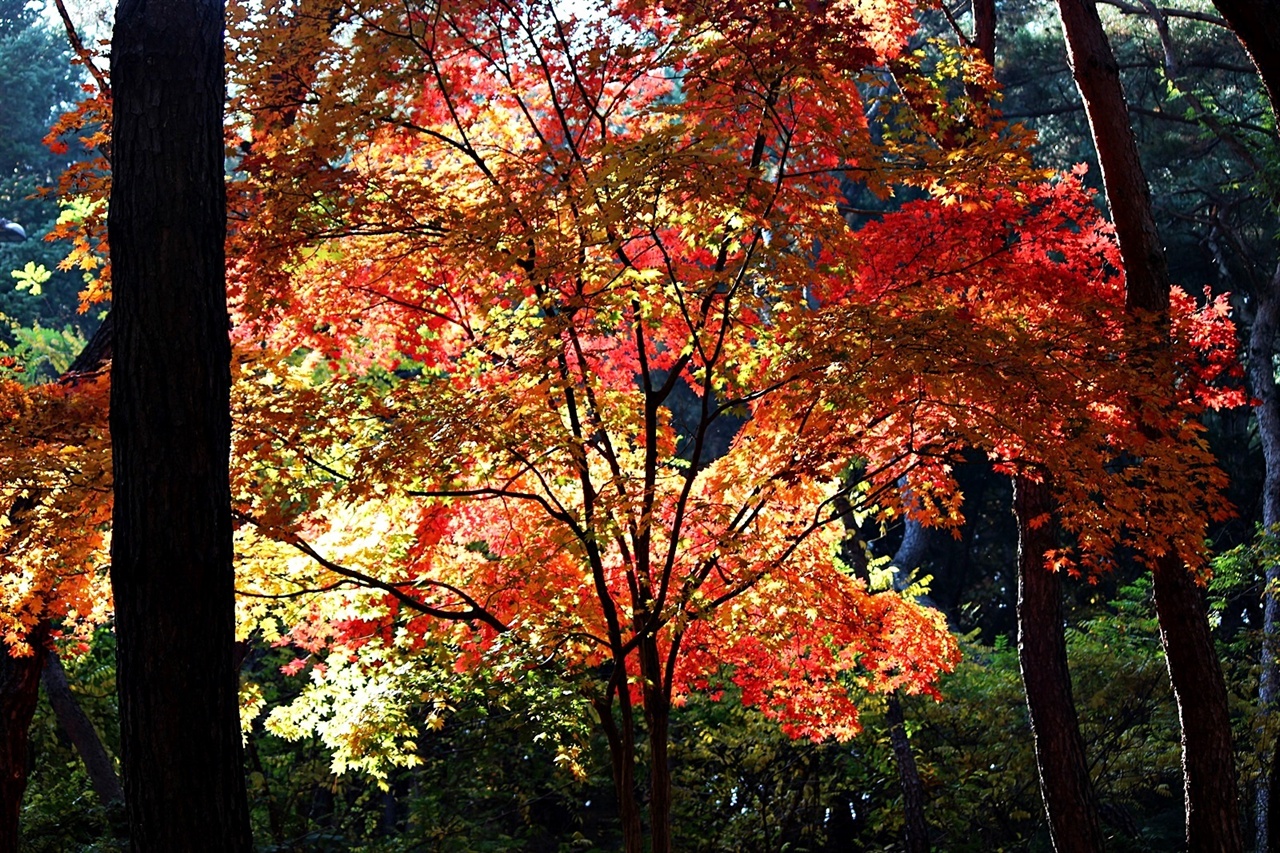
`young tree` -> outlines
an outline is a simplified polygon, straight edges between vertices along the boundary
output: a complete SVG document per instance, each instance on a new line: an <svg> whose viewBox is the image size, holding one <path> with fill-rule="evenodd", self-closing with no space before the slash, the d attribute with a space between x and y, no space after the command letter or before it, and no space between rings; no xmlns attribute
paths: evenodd
<svg viewBox="0 0 1280 853"><path fill-rule="evenodd" d="M230 500L228 481L230 356L224 275L225 193L223 178L223 6L218 0L122 1L117 10L112 51L112 181L108 222L113 280L113 351L110 416L114 477L111 573L115 607L124 773L134 851L250 850L233 653L234 612Z"/></svg>
<svg viewBox="0 0 1280 853"><path fill-rule="evenodd" d="M236 284L248 340L261 340L268 352L247 361L238 501L248 570L257 593L302 601L274 615L255 604L249 624L304 649L318 662L303 701L273 718L282 729L325 732L343 762L371 766L381 756L411 761L406 704L421 695L396 679L426 658L518 679L523 668L553 669L589 702L609 743L627 850L640 850L645 831L636 786L646 747L652 847L669 849L670 779L666 756L671 706L726 670L754 704L799 736L849 736L857 727L846 684L920 692L953 660L954 646L936 617L894 592L872 594L832 560L848 510L954 526L960 518L950 466L966 449L981 448L1006 471L1050 482L1076 552L1041 555L1054 566L1093 572L1120 542L1203 559L1199 519L1221 513L1220 478L1193 428L1152 437L1137 431L1139 403L1163 389L1124 358L1125 313L1115 254L1088 196L1071 176L1049 183L991 113L913 71L901 48L912 25L905 4L868 18L854 8L792 9L764 3L617 4L592 16L566 17L552 4L491 1L390 9L370 2L331 16L301 17L277 7L240 13L260 42L239 35L244 157ZM930 196L855 232L844 221L846 176L879 193L910 186ZM1191 340L1219 347L1231 337L1216 308L1198 319L1184 300L1176 318L1183 365L1195 363ZM906 96L885 95L872 112L887 123L873 136L858 83L864 66L892 60ZM681 384L698 394L694 414L681 423L669 402ZM712 438L733 413L749 416L717 457ZM1203 383L1187 375L1179 410L1194 411ZM839 486L848 458L866 460L864 480ZM1116 447L1133 447L1143 463L1116 469ZM1152 492L1164 503L1148 520L1134 515Z"/></svg>

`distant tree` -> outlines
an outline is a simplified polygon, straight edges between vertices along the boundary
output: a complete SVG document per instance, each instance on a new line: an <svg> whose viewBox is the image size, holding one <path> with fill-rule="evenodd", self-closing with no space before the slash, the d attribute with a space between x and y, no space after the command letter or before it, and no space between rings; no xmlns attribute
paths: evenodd
<svg viewBox="0 0 1280 853"><path fill-rule="evenodd" d="M71 323L85 336L92 332L96 317L76 315L77 293L83 284L79 272L56 270L65 248L42 241L59 216L60 208L54 195L40 195L41 187L54 187L67 163L84 156L82 151L69 147L53 151L42 142L60 113L70 108L79 96L80 71L72 64L64 33L48 24L38 7L22 0L0 0L0 137L0 216L22 227L28 239L22 243L0 242L0 319L0 342L14 342L10 324L29 327L36 323L57 329ZM44 267L53 274L32 292L30 285L19 291L10 271L30 264Z"/></svg>

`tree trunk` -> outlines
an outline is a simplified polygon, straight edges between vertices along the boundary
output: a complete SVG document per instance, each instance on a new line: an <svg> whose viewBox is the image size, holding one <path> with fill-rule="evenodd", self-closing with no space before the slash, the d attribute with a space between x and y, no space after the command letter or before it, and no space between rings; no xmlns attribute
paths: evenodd
<svg viewBox="0 0 1280 853"><path fill-rule="evenodd" d="M1256 313L1248 345L1248 374L1255 401L1254 410L1265 460L1263 495L1263 526L1270 536L1278 534L1275 525L1280 522L1280 397L1277 393L1273 363L1274 341L1280 321L1280 265L1262 293L1256 294ZM1266 89L1274 115L1280 116L1280 17L1272 0L1214 0L1214 5L1221 12L1257 68ZM1277 635L1280 631L1280 602L1275 591L1280 581L1280 566L1272 561L1265 569L1263 636L1259 693L1260 718L1268 722L1275 714L1280 678L1280 669L1277 665ZM1262 739L1263 771L1259 777L1255 803L1255 828L1256 850L1264 853L1280 846L1280 810L1271 809L1272 792L1280 781L1280 751L1273 737Z"/></svg>
<svg viewBox="0 0 1280 853"><path fill-rule="evenodd" d="M648 732L650 752L650 797L649 810L652 853L672 853L672 793L669 757L668 753L670 733L670 702L665 685L666 679L662 670L656 637L647 634L640 642L639 651L641 674L644 684L644 711Z"/></svg>
<svg viewBox="0 0 1280 853"><path fill-rule="evenodd" d="M1234 853L1243 849L1237 806L1237 791L1225 686L1212 643L1204 602L1194 581L1173 554L1162 559L1153 574L1157 614L1182 728L1182 739L1187 842L1191 852ZM1127 308L1136 315L1166 315L1171 287L1166 260L1152 211L1149 189L1131 129L1117 66L1093 0L1058 0L1072 70L1085 105L1125 269ZM1166 342L1156 339L1140 345L1159 349Z"/></svg>
<svg viewBox="0 0 1280 853"><path fill-rule="evenodd" d="M223 6L219 0L119 0L113 39L113 177L108 228L113 276L114 361L112 366L110 423L113 445L114 505L111 573L115 600L123 765L133 850L160 853L218 850L233 853L251 850L232 653L234 614L230 497L228 474L230 357L224 275L225 197L223 178Z"/></svg>
<svg viewBox="0 0 1280 853"><path fill-rule="evenodd" d="M903 796L904 822L904 842L906 853L928 853L930 846L928 826L925 816L925 792L905 728L905 719L898 695L892 692L887 698L887 719L893 752ZM904 536L891 562L895 572L895 586L901 589L905 588L907 578L922 565L929 550L929 529L909 517L904 520Z"/></svg>
<svg viewBox="0 0 1280 853"><path fill-rule="evenodd" d="M1150 191L1140 159L1119 77L1119 69L1100 21L1094 0L1058 0L1072 72L1083 100L1100 166L1107 202L1111 212L1125 269L1128 304L1143 310L1161 312L1168 308L1170 285L1166 260L1151 209Z"/></svg>
<svg viewBox="0 0 1280 853"><path fill-rule="evenodd" d="M1274 339L1280 320L1280 267L1277 268L1265 291L1255 295L1255 315L1248 344L1248 371L1265 468L1262 502L1262 522L1266 535L1273 536L1280 532L1275 528L1280 521L1280 401L1275 380L1273 358ZM1259 695L1259 716L1264 722L1264 732L1272 729L1270 722L1276 711L1277 689L1280 685L1280 670L1277 666L1276 651L1280 603L1274 591L1280 582L1280 565L1273 561L1265 566L1263 633ZM1257 851L1272 850L1270 824L1272 782L1278 751L1273 737L1265 735L1259 745L1264 771L1259 777L1255 800L1255 830Z"/></svg>
<svg viewBox="0 0 1280 853"><path fill-rule="evenodd" d="M1044 567L1044 554L1056 545L1053 525L1048 516L1053 507L1049 486L1019 475L1014 485L1014 507L1019 529L1018 554L1019 575L1017 613L1019 662L1029 713L1041 790L1054 850L1066 853L1094 853L1105 848L1073 697L1063 627L1060 577Z"/></svg>
<svg viewBox="0 0 1280 853"><path fill-rule="evenodd" d="M123 802L124 794L111 759L107 753L95 728L71 692L64 669L55 650L47 653L42 675L42 681L46 694L60 726L72 743L84 764L94 790L101 804L106 807Z"/></svg>
<svg viewBox="0 0 1280 853"><path fill-rule="evenodd" d="M1229 25L1258 69L1268 93L1274 113L1280 105L1280 15L1273 0L1213 0L1215 6L1227 21Z"/></svg>
<svg viewBox="0 0 1280 853"><path fill-rule="evenodd" d="M643 834L635 788L635 749L633 721L630 716L628 700L624 695L621 700L622 712L621 726L614 720L611 703L601 698L594 704L609 746L612 776L618 801L619 815L623 838L623 853L643 853Z"/></svg>
<svg viewBox="0 0 1280 853"><path fill-rule="evenodd" d="M1181 722L1187 840L1189 853L1224 853L1243 850L1235 780L1233 751L1226 688L1212 642L1202 591L1181 561L1172 556L1161 560L1154 573L1154 593L1160 633Z"/></svg>
<svg viewBox="0 0 1280 853"><path fill-rule="evenodd" d="M892 692L887 699L887 721L889 725L890 738L903 794L904 806L904 850L908 853L927 853L931 850L928 829L924 817L924 789L906 732L904 715L898 695Z"/></svg>
<svg viewBox="0 0 1280 853"><path fill-rule="evenodd" d="M26 787L29 766L28 741L29 728L39 696L40 673L45 652L43 631L39 631L29 639L33 653L23 657L14 657L5 643L0 639L0 810L0 851L14 851L18 849L19 828L22 798Z"/></svg>
<svg viewBox="0 0 1280 853"><path fill-rule="evenodd" d="M995 39L997 18L995 0L973 0L974 30L974 45L993 70L995 66Z"/></svg>

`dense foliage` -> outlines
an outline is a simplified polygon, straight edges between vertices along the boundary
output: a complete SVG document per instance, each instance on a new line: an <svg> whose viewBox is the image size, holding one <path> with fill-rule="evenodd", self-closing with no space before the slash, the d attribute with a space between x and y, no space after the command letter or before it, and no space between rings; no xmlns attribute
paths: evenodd
<svg viewBox="0 0 1280 853"><path fill-rule="evenodd" d="M673 3L405 2L309 0L232 6L228 273L235 314L233 510L237 519L243 724L256 839L268 850L639 850L641 834L680 850L896 849L905 817L886 702L902 700L937 850L1048 849L1011 628L1014 535L1006 496L1010 474L1051 483L1060 535L1044 566L1072 577L1068 644L1091 769L1113 850L1169 850L1181 836L1177 723L1143 573L1170 552L1196 573L1248 534L1254 492L1234 324L1226 295L1270 258L1266 169L1275 123L1227 32L1198 19L1177 24L1186 60L1171 69L1157 39L1134 38L1126 67L1181 276L1191 287L1174 298L1169 348L1147 349L1165 327L1126 311L1120 255L1090 183L1086 132L1059 77L1060 39L1036 3L1002 6L1002 52L994 75L934 11L908 3ZM36 148L76 92L66 50L26 5L0 6L0 69L21 68L32 86L4 99L4 198L37 238L54 226L53 195L27 199L38 185L60 185L65 245L0 245L19 286L0 305L13 324L0 380L1 624L13 649L52 620L82 702L115 752L106 561L111 501L105 379L39 385L63 371L110 297L102 262L106 159L68 164L68 143L103 156L110 94L98 88ZM119 810L87 807L87 781L45 706L32 731L40 756L25 807L27 850L117 849ZM1230 661L1256 657L1258 548L1220 563L1219 639ZM1229 667L1246 779L1255 670ZM922 572L909 579L886 561L907 536L924 537ZM1009 118L1035 119L1040 137Z"/></svg>

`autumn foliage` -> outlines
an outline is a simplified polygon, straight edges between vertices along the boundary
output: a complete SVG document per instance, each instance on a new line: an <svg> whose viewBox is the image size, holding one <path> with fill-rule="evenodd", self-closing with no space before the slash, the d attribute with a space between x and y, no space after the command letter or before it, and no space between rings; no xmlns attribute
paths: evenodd
<svg viewBox="0 0 1280 853"><path fill-rule="evenodd" d="M440 649L459 671L515 660L556 671L595 702L617 756L634 759L633 707L655 731L672 704L725 674L794 737L852 737L859 728L850 688L929 693L959 653L939 615L894 589L875 588L836 557L854 528L910 515L933 526L958 527L964 509L951 469L963 451L981 450L1002 470L1052 482L1068 542L1048 564L1094 576L1124 544L1147 560L1171 551L1201 570L1205 520L1224 515L1223 484L1195 420L1202 407L1240 402L1229 381L1235 341L1223 301L1176 300L1171 351L1149 352L1133 342L1158 336L1162 318L1128 318L1115 242L1078 174L1048 175L1030 166L1028 135L964 93L990 76L960 51L934 63L905 51L913 3L627 2L571 13L557 4L511 0L395 4L307 0L234 9L230 282L238 316L236 505L245 634L292 646L333 714L356 673ZM332 747L359 750L368 733L359 722L324 729ZM859 191L885 213L856 212L848 200ZM13 411L6 437L36 428Z"/></svg>

